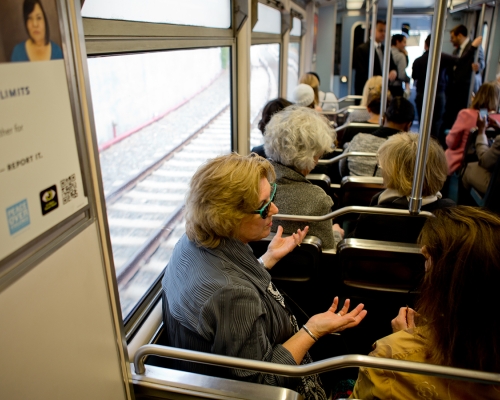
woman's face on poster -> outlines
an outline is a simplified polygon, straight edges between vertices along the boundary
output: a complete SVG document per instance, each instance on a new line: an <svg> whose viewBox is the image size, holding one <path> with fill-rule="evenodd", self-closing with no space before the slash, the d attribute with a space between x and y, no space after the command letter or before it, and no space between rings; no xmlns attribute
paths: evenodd
<svg viewBox="0 0 500 400"><path fill-rule="evenodd" d="M39 4L35 4L33 11L29 15L27 21L27 28L30 38L36 43L45 43L45 22L43 12Z"/></svg>

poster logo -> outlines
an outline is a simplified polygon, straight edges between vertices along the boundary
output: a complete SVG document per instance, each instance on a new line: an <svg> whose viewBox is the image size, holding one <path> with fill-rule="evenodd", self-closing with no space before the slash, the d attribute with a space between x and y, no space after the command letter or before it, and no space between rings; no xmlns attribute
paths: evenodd
<svg viewBox="0 0 500 400"><path fill-rule="evenodd" d="M54 185L40 192L40 199L41 205L42 215L45 215L55 209L59 206L56 185Z"/></svg>
<svg viewBox="0 0 500 400"><path fill-rule="evenodd" d="M29 214L28 203L26 199L25 199L7 208L6 211L10 234L13 235L30 224L30 218Z"/></svg>

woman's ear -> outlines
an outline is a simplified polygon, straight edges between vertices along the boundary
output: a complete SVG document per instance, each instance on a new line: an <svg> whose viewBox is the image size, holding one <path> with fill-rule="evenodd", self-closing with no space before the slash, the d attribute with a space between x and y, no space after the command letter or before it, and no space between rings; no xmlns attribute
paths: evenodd
<svg viewBox="0 0 500 400"><path fill-rule="evenodd" d="M421 252L425 258L425 271L427 272L431 266L431 257L426 246L425 245L421 247Z"/></svg>

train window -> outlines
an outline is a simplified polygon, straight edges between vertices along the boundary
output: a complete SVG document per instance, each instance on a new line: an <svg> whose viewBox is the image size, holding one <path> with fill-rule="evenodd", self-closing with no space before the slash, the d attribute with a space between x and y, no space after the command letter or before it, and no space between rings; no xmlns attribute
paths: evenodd
<svg viewBox="0 0 500 400"><path fill-rule="evenodd" d="M302 23L300 19L295 17L293 19L293 23L292 28L289 35L299 37L301 36L302 28Z"/></svg>
<svg viewBox="0 0 500 400"><path fill-rule="evenodd" d="M231 24L231 0L186 0L180 1L148 0L141 1L129 0L109 0L105 1L97 0L86 0L83 5L82 12L82 17L109 19L144 22L163 23L209 27L216 28L229 28Z"/></svg>
<svg viewBox="0 0 500 400"><path fill-rule="evenodd" d="M230 94L230 48L219 48L183 50L89 58L88 63L96 129L110 236L123 316L125 320L131 311L159 276L168 262L173 247L184 231L182 208L189 180L197 167L207 159L231 151Z"/></svg>
<svg viewBox="0 0 500 400"><path fill-rule="evenodd" d="M260 32L276 34L281 34L281 15L280 11L274 8L265 5L261 3L258 3L258 21L254 27L252 32Z"/></svg>
<svg viewBox="0 0 500 400"><path fill-rule="evenodd" d="M266 103L270 100L278 97L279 85L280 45L276 43L270 44L252 45L250 50L251 72L250 96L251 104L250 108L251 124L251 135L250 142L252 147L262 144L262 136L260 132L257 128L258 121L260 120L262 110Z"/></svg>
<svg viewBox="0 0 500 400"><path fill-rule="evenodd" d="M300 43L289 43L288 60L288 67L287 90L287 98L292 99L293 90L297 86L299 77L299 67Z"/></svg>

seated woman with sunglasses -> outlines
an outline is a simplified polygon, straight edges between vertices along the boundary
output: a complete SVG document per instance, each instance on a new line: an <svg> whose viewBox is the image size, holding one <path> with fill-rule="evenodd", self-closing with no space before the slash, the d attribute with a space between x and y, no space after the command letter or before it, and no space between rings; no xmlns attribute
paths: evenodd
<svg viewBox="0 0 500 400"><path fill-rule="evenodd" d="M169 346L224 355L291 365L310 363L309 348L322 336L358 325L366 314L361 303L349 313L349 300L338 310L338 297L326 312L311 317L303 327L299 328L295 319L278 290L273 286L268 270L300 243L308 231L308 227L284 238L280 228L263 256L257 260L247 242L263 239L268 235L273 224L272 216L279 211L273 202L276 191L275 174L270 162L254 154L247 156L231 154L210 160L199 168L191 180L186 202L186 233L178 242L166 268L163 280L163 318ZM238 369L231 369L195 363L174 361L174 368L210 375L290 388L300 392L306 399L327 399L318 376L292 378Z"/></svg>
<svg viewBox="0 0 500 400"><path fill-rule="evenodd" d="M297 215L320 216L330 213L333 203L331 197L326 194L324 190L308 181L306 177L314 168L323 154L332 150L336 136L326 119L313 110L304 107L290 106L273 116L267 126L264 141L264 148L275 169L278 188L278 195L275 202L282 214ZM309 234L320 238L324 249L334 248L342 238L343 232L337 224L332 227L331 220L319 222L313 222L309 224ZM283 227L283 231L288 234L304 228L306 223L300 222L275 220ZM276 232L277 225L271 229Z"/></svg>

